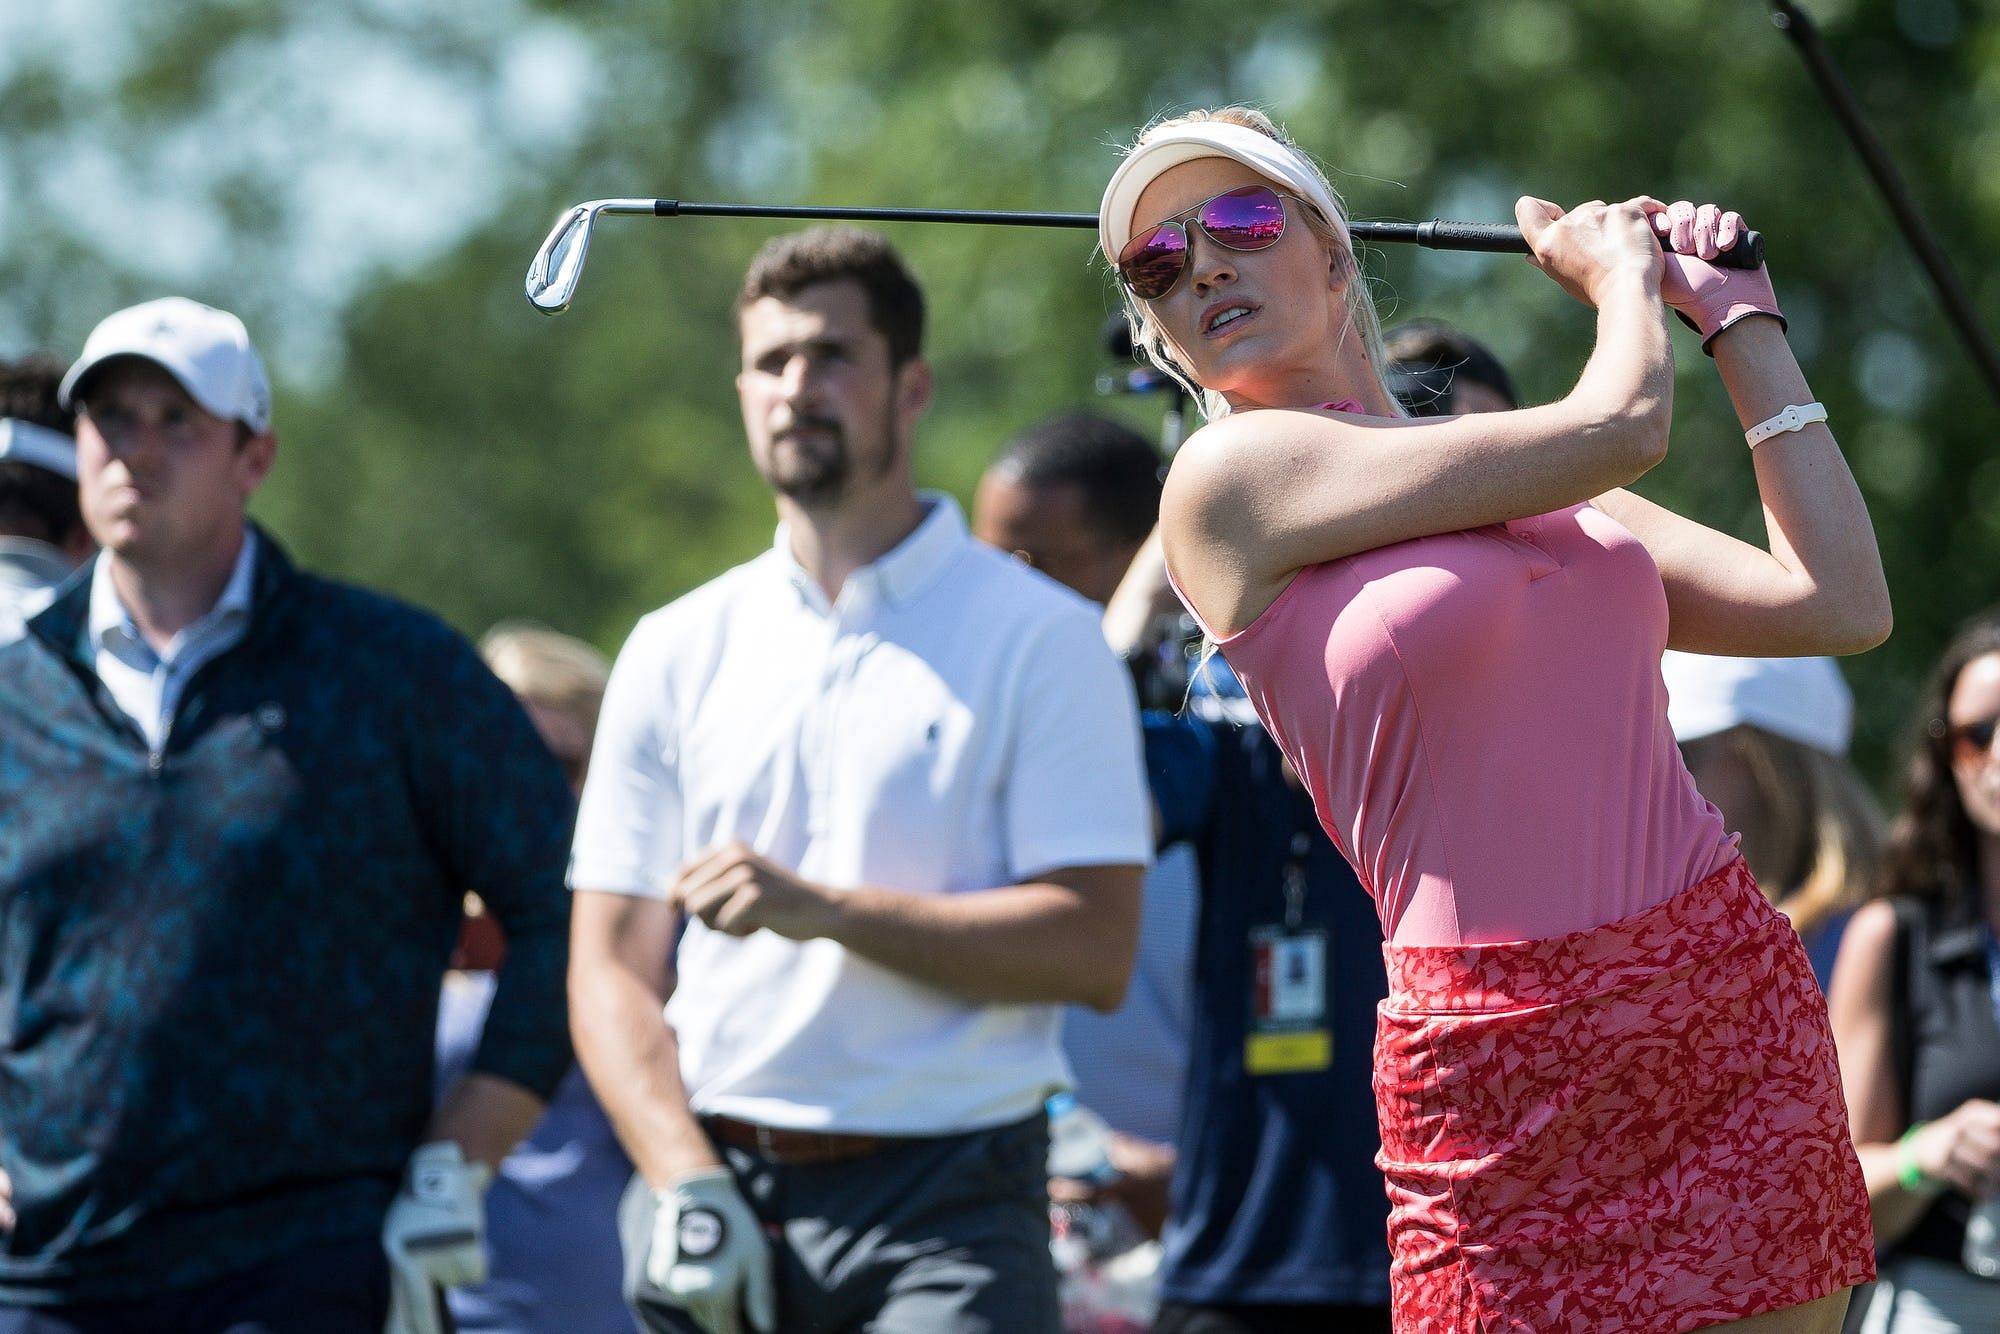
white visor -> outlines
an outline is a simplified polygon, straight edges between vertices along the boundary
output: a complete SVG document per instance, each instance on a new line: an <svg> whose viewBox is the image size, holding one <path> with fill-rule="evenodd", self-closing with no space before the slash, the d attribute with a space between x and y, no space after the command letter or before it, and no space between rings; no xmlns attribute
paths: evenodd
<svg viewBox="0 0 2000 1334"><path fill-rule="evenodd" d="M26 463L75 481L78 477L75 442L71 437L37 424L10 418L0 418L0 460Z"/></svg>
<svg viewBox="0 0 2000 1334"><path fill-rule="evenodd" d="M1225 122L1198 121L1148 133L1122 162L1106 187L1099 213L1100 248L1112 266L1135 232L1134 214L1139 197L1154 180L1173 167L1202 157L1225 157L1240 162L1314 206L1339 235L1342 246L1352 253L1351 239L1341 213L1321 179L1297 150L1255 130Z"/></svg>

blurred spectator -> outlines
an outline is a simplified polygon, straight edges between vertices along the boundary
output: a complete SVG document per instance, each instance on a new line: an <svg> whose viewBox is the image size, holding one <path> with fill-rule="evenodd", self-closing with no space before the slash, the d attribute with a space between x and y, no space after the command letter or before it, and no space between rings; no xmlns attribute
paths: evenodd
<svg viewBox="0 0 2000 1334"><path fill-rule="evenodd" d="M78 507L73 413L58 402L64 366L53 358L38 356L0 364L0 644L20 637L26 619L47 605L59 584L90 554L92 543Z"/></svg>
<svg viewBox="0 0 2000 1334"><path fill-rule="evenodd" d="M1052 1331L1057 1317L1047 1214L1045 1097L1063 1081L1057 1005L1118 1006L1130 975L1147 832L1133 695L1082 601L973 541L954 502L912 489L911 441L932 393L921 351L923 297L895 252L875 233L828 227L774 239L754 260L738 299L739 393L753 463L775 494L781 522L772 551L641 620L614 666L575 843L574 1022L579 1054L639 1171L621 1214L629 1290L648 1330L803 1328Z"/></svg>
<svg viewBox="0 0 2000 1334"><path fill-rule="evenodd" d="M485 1199L489 1277L483 1284L451 1291L450 1307L462 1334L632 1334L636 1324L621 1295L621 1267L616 1225L617 1203L633 1171L580 1068L573 1065L558 1086L542 1119L501 1165ZM496 625L480 642L481 655L520 701L576 789L582 785L609 668L602 656L582 641L526 622ZM492 1000L501 943L497 931L477 934L467 951L476 966L447 975L439 1017L439 1073L447 1088L470 1060ZM467 916L468 929L492 922L482 911Z"/></svg>
<svg viewBox="0 0 2000 1334"><path fill-rule="evenodd" d="M1321 831L1311 801L1262 727L1193 717L1148 719L1148 757L1166 840L1190 838L1198 850L1201 888L1195 960L1194 1024L1165 1241L1162 1334L1249 1334L1254 1331L1389 1330L1388 1200L1374 1159L1378 1146L1371 1081L1375 1007L1387 990L1377 915L1346 861Z"/></svg>
<svg viewBox="0 0 2000 1334"><path fill-rule="evenodd" d="M1190 1046L1173 1155L1123 1164L1124 1177L1104 1192L1127 1202L1170 1188L1157 1330L1188 1334L1246 1334L1251 1331L1388 1329L1387 1197L1377 1168L1371 1057L1376 1004L1386 993L1380 929L1371 901L1320 827L1310 801L1266 732L1225 694L1233 680L1218 657L1194 679L1186 715L1150 711L1144 719L1148 766L1162 845L1191 840L1198 866ZM1149 540L1115 597L1105 621L1113 644L1136 657L1152 657L1145 644L1124 641L1114 627L1144 626L1167 581L1155 546Z"/></svg>
<svg viewBox="0 0 2000 1334"><path fill-rule="evenodd" d="M1383 347L1392 369L1387 381L1392 392L1409 414L1420 417L1447 416L1512 409L1520 404L1515 387L1506 369L1485 346L1450 324L1432 319L1414 319L1385 333Z"/></svg>
<svg viewBox="0 0 2000 1334"><path fill-rule="evenodd" d="M1068 412L1037 422L1004 445L979 482L973 512L973 533L1101 606L1108 602L1158 516L1161 460L1143 436L1118 422L1087 412ZM1145 882L1137 961L1124 1004L1108 1015L1072 1006L1064 1014L1063 1047L1075 1079L1076 1096L1122 1134L1165 1148L1174 1133L1186 1052L1194 887L1192 849L1184 844L1163 850ZM1121 1145L1118 1152L1140 1151L1141 1146Z"/></svg>
<svg viewBox="0 0 2000 1334"><path fill-rule="evenodd" d="M1102 607L1107 604L1157 519L1163 464L1150 444L1129 426L1092 412L1070 411L1053 415L1023 430L1004 445L981 477L974 503L975 531L982 540L1020 557L1026 563Z"/></svg>
<svg viewBox="0 0 2000 1334"><path fill-rule="evenodd" d="M1167 1204L1165 1188L1187 1059L1196 872L1192 845L1182 841L1161 848L1145 880L1136 965L1124 1004L1110 1015L1072 1006L1064 1014L1063 1043L1078 1100L1110 1126L1106 1155L1120 1176L1093 1189L1065 1179L1051 1180L1060 1226L1078 1228L1088 1240L1082 1247L1061 1248L1065 1321L1076 1329L1112 1312L1149 1319L1157 1298L1157 1248L1118 1260L1116 1294L1093 1273L1077 1272L1111 1258L1088 1250L1122 1250L1161 1231ZM1098 414L1073 410L1043 419L1003 445L978 484L973 515L974 534L1101 606L1110 598L1158 518L1161 462L1151 445L1133 429ZM1114 1200L1138 1226L1082 1214Z"/></svg>
<svg viewBox="0 0 2000 1334"><path fill-rule="evenodd" d="M2000 713L2000 617L1990 613L1975 620L1950 643L1921 695L1902 808L1893 822L1877 898L1855 913L1841 945L1829 999L1850 1117L1870 1196L1877 1243L1883 1253L1879 1279L1862 1326L1868 1333L1995 1330L2000 1319L2000 1239L1989 1230L2000 1221L2000 914L2000 748L1994 736ZM1968 1225L1982 1212L1987 1229L1983 1243L1975 1226L1969 1246ZM1986 1278L1968 1272L1968 1261L1991 1263Z"/></svg>
<svg viewBox="0 0 2000 1334"><path fill-rule="evenodd" d="M1842 930L1873 879L1885 837L1884 820L1863 780L1846 761L1854 700L1832 658L1728 658L1668 651L1661 666L1669 696L1668 719L1697 788L1739 833L1741 850L1756 880L1798 930L1823 990L1828 983Z"/></svg>
<svg viewBox="0 0 2000 1334"><path fill-rule="evenodd" d="M566 791L520 707L462 639L418 611L296 569L244 510L277 454L263 364L235 316L176 297L117 312L96 327L62 389L77 406L81 508L103 554L0 654L0 766L17 796L0 806L0 971L10 994L0 1062L0 1159L12 1174L14 1225L0 1253L0 1331L67 1334L154 1329L380 1333L436 1330L440 1289L480 1274L478 1178L529 1128L570 1057L563 1026ZM433 1115L430 1075L438 993L466 889L478 888L506 925L511 952L474 1066Z"/></svg>

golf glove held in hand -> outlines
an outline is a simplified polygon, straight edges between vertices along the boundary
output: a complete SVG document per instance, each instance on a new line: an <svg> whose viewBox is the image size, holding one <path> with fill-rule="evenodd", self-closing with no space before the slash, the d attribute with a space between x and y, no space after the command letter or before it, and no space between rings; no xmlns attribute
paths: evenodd
<svg viewBox="0 0 2000 1334"><path fill-rule="evenodd" d="M668 1189L647 1192L651 1200L628 1199L628 1205L650 1205L650 1232L627 1231L626 1246L644 1261L628 1294L643 1325L658 1329L645 1319L648 1305L678 1308L709 1334L742 1334L746 1329L769 1333L776 1328L776 1302L771 1255L760 1224L725 1167L679 1175ZM645 1188L643 1182L635 1182L634 1195Z"/></svg>
<svg viewBox="0 0 2000 1334"><path fill-rule="evenodd" d="M1721 268L1692 255L1666 250L1661 294L1666 304L1701 336L1703 350L1712 355L1712 342L1724 330L1749 315L1766 314L1777 318L1782 328L1786 323L1777 303L1768 271L1764 266L1751 270Z"/></svg>
<svg viewBox="0 0 2000 1334"><path fill-rule="evenodd" d="M446 1288L475 1284L486 1279L482 1194L491 1171L483 1164L466 1162L458 1143L438 1142L420 1146L411 1158L403 1187L393 1202L383 1224L383 1242L391 1270L391 1307L385 1334L443 1334L444 1324L438 1309Z"/></svg>

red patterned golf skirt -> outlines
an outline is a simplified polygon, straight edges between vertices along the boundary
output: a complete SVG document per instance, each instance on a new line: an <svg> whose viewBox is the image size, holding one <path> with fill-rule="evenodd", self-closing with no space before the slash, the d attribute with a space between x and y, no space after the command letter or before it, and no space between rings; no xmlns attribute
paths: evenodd
<svg viewBox="0 0 2000 1334"><path fill-rule="evenodd" d="M1552 939L1474 947L1386 947L1390 996L1380 1007L1375 1082L1389 1199L1395 1328L1403 1334L1503 1331L1664 1334L1789 1307L1873 1278L1874 1257L1867 1197L1850 1139L1825 1006L1797 936L1739 860L1670 900L1617 923Z"/></svg>

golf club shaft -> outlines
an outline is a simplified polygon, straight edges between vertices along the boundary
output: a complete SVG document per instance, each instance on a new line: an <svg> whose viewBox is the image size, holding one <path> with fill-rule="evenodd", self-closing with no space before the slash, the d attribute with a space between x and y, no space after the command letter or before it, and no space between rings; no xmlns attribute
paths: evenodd
<svg viewBox="0 0 2000 1334"><path fill-rule="evenodd" d="M689 216L755 217L816 220L952 223L1096 229L1097 214L1079 213L819 206L741 205L654 199L653 214L664 217ZM1528 243L1515 225L1434 220L1420 223L1351 221L1349 231L1358 240L1408 243L1439 250L1529 254ZM1744 231L1735 246L1713 261L1721 267L1754 269L1763 261L1763 238L1757 231Z"/></svg>

